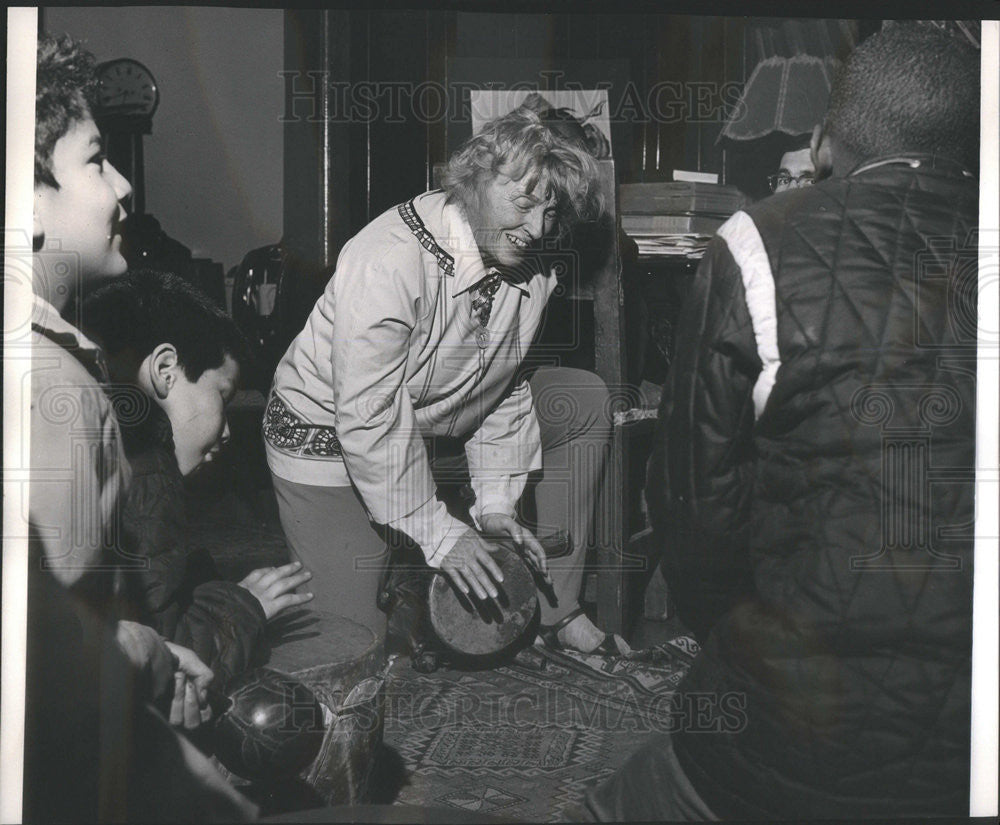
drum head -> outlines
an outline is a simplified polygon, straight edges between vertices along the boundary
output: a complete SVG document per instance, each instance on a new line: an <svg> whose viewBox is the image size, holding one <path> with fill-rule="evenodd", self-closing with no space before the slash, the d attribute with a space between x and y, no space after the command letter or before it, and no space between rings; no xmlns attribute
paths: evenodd
<svg viewBox="0 0 1000 825"><path fill-rule="evenodd" d="M497 584L498 594L496 599L479 600L472 592L467 596L462 595L444 572L434 575L428 594L430 623L445 646L458 653L475 656L495 654L511 646L519 640L539 609L535 582L526 562L512 549L502 545L492 556L503 573L504 581Z"/></svg>

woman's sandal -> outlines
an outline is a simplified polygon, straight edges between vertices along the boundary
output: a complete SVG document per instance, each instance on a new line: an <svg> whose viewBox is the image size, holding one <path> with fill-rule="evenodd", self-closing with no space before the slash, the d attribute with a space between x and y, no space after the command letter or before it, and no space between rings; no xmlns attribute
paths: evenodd
<svg viewBox="0 0 1000 825"><path fill-rule="evenodd" d="M549 650L560 652L570 650L587 655L614 656L623 656L629 652L627 644L622 641L626 649L622 649L618 642L618 637L613 634L605 634L604 639L593 649L589 651L581 651L566 646L558 638L559 631L566 627L581 615L585 613L584 608L579 607L552 625L538 625L538 635Z"/></svg>

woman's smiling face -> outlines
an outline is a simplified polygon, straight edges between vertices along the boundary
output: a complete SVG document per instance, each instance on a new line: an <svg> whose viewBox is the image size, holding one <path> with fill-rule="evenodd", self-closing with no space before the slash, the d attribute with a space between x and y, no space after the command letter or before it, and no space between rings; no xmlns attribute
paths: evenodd
<svg viewBox="0 0 1000 825"><path fill-rule="evenodd" d="M525 257L529 248L551 232L556 225L557 212L554 196L548 195L548 184L544 175L532 184L527 173L518 181L499 172L493 179L478 187L475 203L466 205L466 214L485 265L515 266Z"/></svg>

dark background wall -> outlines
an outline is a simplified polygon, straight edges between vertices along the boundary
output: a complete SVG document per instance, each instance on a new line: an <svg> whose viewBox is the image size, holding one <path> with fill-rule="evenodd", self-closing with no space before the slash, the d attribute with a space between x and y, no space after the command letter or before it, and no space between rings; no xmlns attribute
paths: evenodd
<svg viewBox="0 0 1000 825"><path fill-rule="evenodd" d="M702 17L654 14L511 14L440 11L286 11L285 228L292 243L310 255L331 265L344 241L383 210L433 185L433 169L472 131L468 116L468 88L510 88L516 84L545 91L577 83L581 88L608 87L614 157L620 182L671 180L675 168L715 173L723 183L758 162L764 175L779 158L744 156L733 162L731 151L716 140L752 69L763 57L801 53L844 57L866 27L856 21Z"/></svg>
<svg viewBox="0 0 1000 825"><path fill-rule="evenodd" d="M49 7L42 10L39 28L52 35L69 34L84 41L100 62L125 56L140 61L151 70L160 88L161 103L153 119L152 134L144 137L146 206L169 235L191 248L195 257L213 258L228 268L238 263L249 249L280 240L283 222L283 133L281 121L284 89L281 77L284 15L281 9L146 7Z"/></svg>
<svg viewBox="0 0 1000 825"><path fill-rule="evenodd" d="M472 131L467 110L469 86L506 88L518 83L543 90L576 85L608 87L614 155L619 182L670 180L674 168L718 173L722 182L734 182L757 163L763 173L774 159L738 152L717 143L717 134L757 61L774 54L844 55L877 21L704 17L657 14L510 14L446 11L287 10L180 7L49 7L41 16L43 30L83 37L100 60L128 56L147 64L160 83L161 105L145 143L147 207L169 234L191 248L195 256L213 258L229 269L250 249L282 238L312 261L331 265L344 241L379 212L433 184L433 169Z"/></svg>

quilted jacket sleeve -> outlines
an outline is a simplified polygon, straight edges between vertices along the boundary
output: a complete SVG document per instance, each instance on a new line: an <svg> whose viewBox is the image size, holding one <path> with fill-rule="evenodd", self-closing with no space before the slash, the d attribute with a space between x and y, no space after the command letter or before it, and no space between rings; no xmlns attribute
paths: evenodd
<svg viewBox="0 0 1000 825"><path fill-rule="evenodd" d="M129 454L134 469L133 478L127 493L124 521L130 537L130 550L144 559L144 569L128 574L127 595L135 602L140 613L161 614L175 602L185 577L186 555L183 545L184 505L182 480L178 471L171 472L170 457L159 448ZM162 635L171 636L163 629L162 621L154 625Z"/></svg>
<svg viewBox="0 0 1000 825"><path fill-rule="evenodd" d="M172 635L172 641L191 649L212 669L214 676L213 686L224 691L234 678L247 670L252 664L254 653L266 625L266 617L258 600L246 589L235 583L223 580L213 580L201 584L194 588L191 601L181 615Z"/></svg>
<svg viewBox="0 0 1000 825"><path fill-rule="evenodd" d="M215 673L214 686L223 690L231 678L249 668L254 650L266 626L266 616L257 598L236 583L212 578L215 569L197 570L196 558L208 555L192 553L186 544L182 480L169 455L156 448L133 458L134 474L128 497L125 517L132 539L133 552L148 559L148 569L129 575L126 590L133 617L149 624L169 640L192 649Z"/></svg>
<svg viewBox="0 0 1000 825"><path fill-rule="evenodd" d="M724 240L717 238L710 244L683 309L676 341L676 353L661 402L653 453L649 461L646 493L651 519L663 550L661 567L681 619L702 640L714 623L736 602L749 585L746 526L754 459L751 436L754 419L752 389L762 366L758 355L740 271Z"/></svg>

